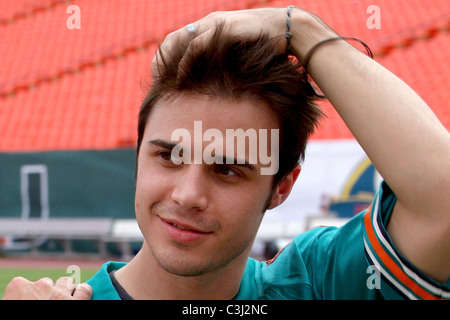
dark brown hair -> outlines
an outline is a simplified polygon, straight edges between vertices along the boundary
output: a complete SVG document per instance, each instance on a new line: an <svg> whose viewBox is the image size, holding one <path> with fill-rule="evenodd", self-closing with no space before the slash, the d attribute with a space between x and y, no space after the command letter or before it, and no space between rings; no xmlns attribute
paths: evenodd
<svg viewBox="0 0 450 320"><path fill-rule="evenodd" d="M250 38L226 34L225 23L220 23L207 43L195 45L195 50L188 50L186 45L174 45L172 52L160 52L161 59L158 75L154 78L152 87L143 102L139 113L137 151L138 155L145 128L153 106L161 99L173 94L185 93L194 93L234 100L245 99L261 102L278 117L280 128L280 148L279 169L274 179L274 186L295 168L299 161L304 159L307 140L314 130L322 113L316 106L314 102L317 97L313 89L307 80L307 76L300 64L292 57L277 52L276 44L281 38L271 39L265 34Z"/></svg>

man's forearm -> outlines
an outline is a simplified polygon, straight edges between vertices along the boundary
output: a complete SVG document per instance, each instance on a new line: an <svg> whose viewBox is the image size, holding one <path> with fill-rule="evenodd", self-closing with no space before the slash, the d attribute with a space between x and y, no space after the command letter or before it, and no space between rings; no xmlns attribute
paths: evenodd
<svg viewBox="0 0 450 320"><path fill-rule="evenodd" d="M403 256L421 270L435 279L445 282L450 275L449 271L450 252L448 244L450 233L450 135L423 100L408 86L401 80L376 62L342 40L338 40L323 44L314 51L308 63L307 70L343 119L382 176L392 188L398 199L388 226L388 233ZM300 21L294 21L295 34L298 38L292 44L296 53L301 61L308 49L320 41L337 35L315 18L303 19L298 14Z"/></svg>
<svg viewBox="0 0 450 320"><path fill-rule="evenodd" d="M344 120L379 172L387 181L405 206L411 206L420 211L430 210L429 203L442 203L442 197L448 198L450 181L448 173L450 169L450 135L429 108L417 94L401 80L383 67L344 41L340 40L324 44L315 50L308 63L308 71ZM337 35L317 19L300 17L298 22L294 21L293 28L297 28L293 38L298 37L292 44L301 60L314 43ZM439 186L442 190L435 190Z"/></svg>

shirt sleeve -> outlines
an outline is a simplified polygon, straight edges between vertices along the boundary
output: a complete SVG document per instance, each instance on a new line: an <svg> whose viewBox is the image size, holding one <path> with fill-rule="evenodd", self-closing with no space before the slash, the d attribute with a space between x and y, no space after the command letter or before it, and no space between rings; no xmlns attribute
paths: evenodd
<svg viewBox="0 0 450 320"><path fill-rule="evenodd" d="M450 280L445 283L440 283L427 276L406 260L397 250L391 240L386 230L391 215L397 198L385 181L383 182L371 205L364 214L363 225L363 229L364 251L368 264L373 267L374 273L380 276L380 281L379 285L382 296L386 299L413 299L411 300L424 299L428 300L435 299L450 299Z"/></svg>

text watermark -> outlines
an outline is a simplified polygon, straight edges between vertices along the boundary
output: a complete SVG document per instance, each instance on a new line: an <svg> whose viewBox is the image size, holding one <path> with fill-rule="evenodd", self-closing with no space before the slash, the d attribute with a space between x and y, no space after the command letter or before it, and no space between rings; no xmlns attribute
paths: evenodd
<svg viewBox="0 0 450 320"><path fill-rule="evenodd" d="M279 164L279 129L261 129L257 130L252 128L246 130L240 129L226 129L224 135L220 129L210 128L203 132L202 125L202 121L194 121L194 125L193 138L189 130L183 128L175 129L172 133L171 140L180 142L171 151L172 161L176 164L191 164L193 159L193 164L224 164L242 164L246 163L268 165L268 167L261 167L260 171L261 175L273 175L278 172ZM203 150L203 142L209 142L209 143ZM270 132L270 142L268 140L269 130ZM268 151L269 144L270 144L270 154Z"/></svg>

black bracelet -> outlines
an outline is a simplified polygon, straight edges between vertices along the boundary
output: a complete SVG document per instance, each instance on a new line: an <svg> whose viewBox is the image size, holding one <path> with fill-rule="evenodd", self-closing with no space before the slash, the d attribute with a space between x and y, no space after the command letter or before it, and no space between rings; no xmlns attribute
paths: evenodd
<svg viewBox="0 0 450 320"><path fill-rule="evenodd" d="M303 66L306 73L307 69L307 66L310 59L315 50L320 46L328 42L334 41L337 40L353 40L358 42L362 44L365 48L367 52L369 57L373 59L373 54L369 46L363 41L359 39L354 37L343 36L339 36L337 37L329 38L321 41L316 44L308 51L303 60Z"/></svg>

